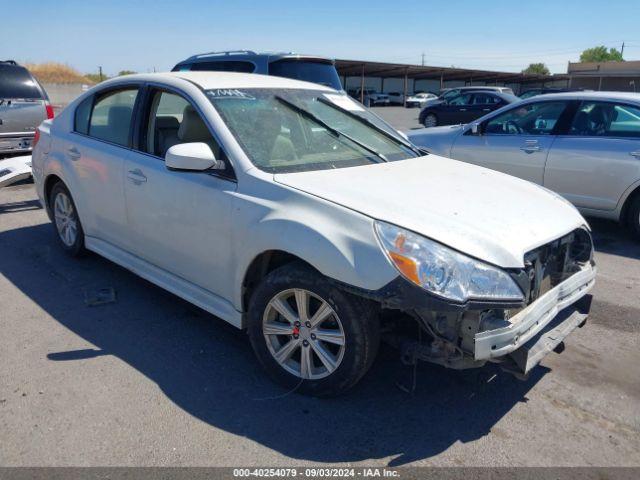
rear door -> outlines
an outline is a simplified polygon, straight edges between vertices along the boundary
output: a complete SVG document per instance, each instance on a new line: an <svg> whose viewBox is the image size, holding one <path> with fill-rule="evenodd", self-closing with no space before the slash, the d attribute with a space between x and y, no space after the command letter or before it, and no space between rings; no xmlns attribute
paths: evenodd
<svg viewBox="0 0 640 480"><path fill-rule="evenodd" d="M582 101L566 134L560 135L554 143L549 155L545 172L544 185L557 192L579 207L600 210L614 210L627 188L640 179L640 106L619 102L597 101Z"/></svg>
<svg viewBox="0 0 640 480"><path fill-rule="evenodd" d="M485 121L480 127L480 134L474 136L470 129L456 139L451 152L452 158L476 164L512 175L542 185L544 181L544 170L548 152L554 140L556 131L562 123L569 101L557 101L532 103L512 108Z"/></svg>
<svg viewBox="0 0 640 480"><path fill-rule="evenodd" d="M86 99L76 107L73 132L61 138L60 152L72 168L76 181L70 187L75 198L86 234L128 250L131 244L126 219L123 185L123 172L125 159L131 154L131 132L132 118L139 92L139 85L130 85L104 90Z"/></svg>

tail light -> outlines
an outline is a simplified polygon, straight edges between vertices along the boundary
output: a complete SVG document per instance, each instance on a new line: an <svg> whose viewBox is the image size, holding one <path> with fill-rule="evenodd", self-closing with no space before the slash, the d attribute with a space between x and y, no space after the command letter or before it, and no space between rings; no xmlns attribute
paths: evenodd
<svg viewBox="0 0 640 480"><path fill-rule="evenodd" d="M35 147L38 142L40 138L40 132L38 128L36 128L35 133L35 135L32 141L32 145L31 143L32 148L36 148Z"/></svg>
<svg viewBox="0 0 640 480"><path fill-rule="evenodd" d="M54 111L52 106L47 101L45 104L47 119L53 119L54 117Z"/></svg>

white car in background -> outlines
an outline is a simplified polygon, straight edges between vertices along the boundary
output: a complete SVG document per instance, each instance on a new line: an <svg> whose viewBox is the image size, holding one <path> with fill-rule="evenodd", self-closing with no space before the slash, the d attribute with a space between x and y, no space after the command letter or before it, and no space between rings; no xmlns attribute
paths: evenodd
<svg viewBox="0 0 640 480"><path fill-rule="evenodd" d="M435 100L439 97L432 93L424 92L420 92L422 93L417 93L407 97L405 106L408 108L413 108L417 107L421 108L425 106L429 101Z"/></svg>
<svg viewBox="0 0 640 480"><path fill-rule="evenodd" d="M494 169L536 183L556 192L574 204L584 215L611 219L625 223L636 236L640 237L640 94L616 92L567 92L537 96L506 106L467 125L448 126L408 131L407 136L416 144L436 154Z"/></svg>
<svg viewBox="0 0 640 480"><path fill-rule="evenodd" d="M55 120L42 123L32 159L37 193L50 218L61 247L73 256L90 249L247 332L254 351L266 370L286 387L317 395L339 394L355 384L373 363L381 336L398 342L404 361L426 360L451 368L471 368L498 361L509 371L525 374L587 318L596 272L588 226L575 208L557 196L530 183L499 173L421 152L359 104L335 90L315 84L253 73L178 72L117 77L97 85L70 104ZM381 329L382 318L393 320Z"/></svg>

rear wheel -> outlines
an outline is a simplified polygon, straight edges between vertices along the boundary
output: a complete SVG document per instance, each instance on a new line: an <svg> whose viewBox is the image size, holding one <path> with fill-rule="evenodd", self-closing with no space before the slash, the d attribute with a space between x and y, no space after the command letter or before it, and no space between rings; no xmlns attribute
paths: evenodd
<svg viewBox="0 0 640 480"><path fill-rule="evenodd" d="M84 252L84 235L81 223L76 208L70 193L64 184L59 182L52 188L49 200L49 205L53 216L53 220L58 239L66 252L73 256L77 256Z"/></svg>
<svg viewBox="0 0 640 480"><path fill-rule="evenodd" d="M370 308L361 300L344 293L316 271L301 263L293 263L275 270L266 276L255 291L250 302L248 318L248 331L253 348L259 360L273 378L288 389L319 396L336 395L355 385L371 366L379 344L379 329L377 321Z"/></svg>
<svg viewBox="0 0 640 480"><path fill-rule="evenodd" d="M424 123L423 123L426 128L438 126L437 125L438 122L436 114L430 113L425 116Z"/></svg>
<svg viewBox="0 0 640 480"><path fill-rule="evenodd" d="M629 228L636 238L640 239L640 194L635 196L635 197L629 207L627 215L627 223Z"/></svg>

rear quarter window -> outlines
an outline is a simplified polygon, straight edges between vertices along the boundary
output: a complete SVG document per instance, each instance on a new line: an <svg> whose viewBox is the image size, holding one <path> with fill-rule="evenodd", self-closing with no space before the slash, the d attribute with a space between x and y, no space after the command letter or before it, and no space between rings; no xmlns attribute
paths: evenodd
<svg viewBox="0 0 640 480"><path fill-rule="evenodd" d="M91 112L93 101L93 96L90 96L84 100L77 106L74 117L74 130L79 133L87 135L89 128L89 120Z"/></svg>
<svg viewBox="0 0 640 480"><path fill-rule="evenodd" d="M21 99L44 99L37 83L27 70L23 67L12 65L4 65L0 64L0 98Z"/></svg>

